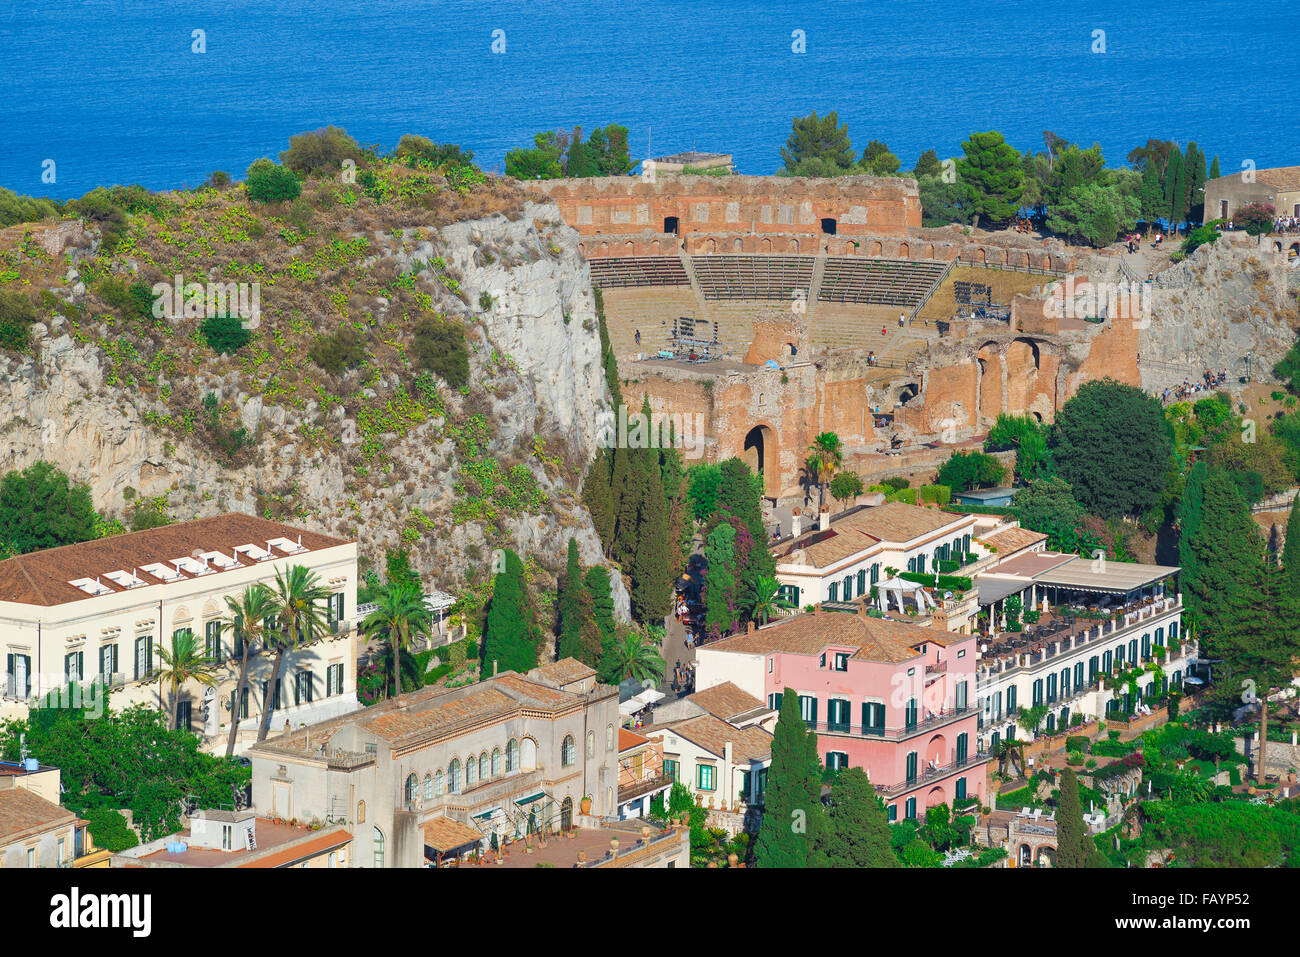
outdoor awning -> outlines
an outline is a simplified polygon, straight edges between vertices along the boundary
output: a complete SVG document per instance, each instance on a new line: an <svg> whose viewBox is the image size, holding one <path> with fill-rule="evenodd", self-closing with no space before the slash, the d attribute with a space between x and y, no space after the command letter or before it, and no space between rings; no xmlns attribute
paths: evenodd
<svg viewBox="0 0 1300 957"><path fill-rule="evenodd" d="M443 817L427 822L423 825L424 841L427 847L444 854L482 841L484 835L476 829L459 821Z"/></svg>
<svg viewBox="0 0 1300 957"><path fill-rule="evenodd" d="M629 700L634 701L640 701L645 706L649 706L666 697L664 693L652 688L648 688Z"/></svg>
<svg viewBox="0 0 1300 957"><path fill-rule="evenodd" d="M493 807L493 808L472 815L472 819L488 819L501 810L500 807Z"/></svg>
<svg viewBox="0 0 1300 957"><path fill-rule="evenodd" d="M546 796L545 792L540 791L533 794L521 798L515 799L514 803L517 805L526 805L541 799Z"/></svg>
<svg viewBox="0 0 1300 957"><path fill-rule="evenodd" d="M981 607L989 606L1009 596L1020 592L1031 586L1034 582L1021 579L1001 579L984 576L976 576L975 581L978 591L978 602Z"/></svg>
<svg viewBox="0 0 1300 957"><path fill-rule="evenodd" d="M1051 586L1088 592L1124 595L1172 577L1181 570L1176 566L1163 566L1109 561L1102 563L1089 558L1076 557L1071 561L1033 576L1033 583L1042 586Z"/></svg>
<svg viewBox="0 0 1300 957"><path fill-rule="evenodd" d="M620 703L619 708L620 715L627 717L631 717L647 707L645 703L636 698L632 698Z"/></svg>

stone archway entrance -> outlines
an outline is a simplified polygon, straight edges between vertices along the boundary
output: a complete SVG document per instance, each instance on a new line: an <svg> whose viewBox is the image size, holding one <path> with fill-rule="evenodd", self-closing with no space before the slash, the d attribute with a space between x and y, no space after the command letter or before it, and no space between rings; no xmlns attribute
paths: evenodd
<svg viewBox="0 0 1300 957"><path fill-rule="evenodd" d="M768 425L759 425L750 429L744 440L741 458L749 468L762 478L765 496L778 497L781 491L777 453L777 439L775 431Z"/></svg>

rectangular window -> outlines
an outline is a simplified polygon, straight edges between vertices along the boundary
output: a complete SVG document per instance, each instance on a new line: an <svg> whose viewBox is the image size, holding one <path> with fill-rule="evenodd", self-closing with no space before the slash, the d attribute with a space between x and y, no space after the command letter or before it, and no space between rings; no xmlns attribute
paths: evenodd
<svg viewBox="0 0 1300 957"><path fill-rule="evenodd" d="M233 825L222 825L222 850L231 850L233 847Z"/></svg>
<svg viewBox="0 0 1300 957"><path fill-rule="evenodd" d="M294 688L295 698L295 705L310 704L313 699L313 676L310 670L300 670L295 676Z"/></svg>
<svg viewBox="0 0 1300 957"><path fill-rule="evenodd" d="M959 712L967 710L968 704L968 683L964 681L956 684L956 708Z"/></svg>
<svg viewBox="0 0 1300 957"><path fill-rule="evenodd" d="M697 767L697 785L699 790L706 791L711 791L716 790L716 769L714 765L699 764Z"/></svg>
<svg viewBox="0 0 1300 957"><path fill-rule="evenodd" d="M918 708L916 699L909 699L906 704L905 708L904 723L906 729L916 728L918 718Z"/></svg>
<svg viewBox="0 0 1300 957"><path fill-rule="evenodd" d="M792 585L781 585L777 596L791 607L796 609L800 607L800 587Z"/></svg>
<svg viewBox="0 0 1300 957"><path fill-rule="evenodd" d="M329 595L327 603L327 621L330 627L331 631L337 631L336 626L343 620L344 614L344 594L341 592Z"/></svg>
<svg viewBox="0 0 1300 957"><path fill-rule="evenodd" d="M838 594L839 582L834 582L829 585L828 591L829 595L828 601L833 602L838 601Z"/></svg>
<svg viewBox="0 0 1300 957"><path fill-rule="evenodd" d="M962 800L966 798L967 794L967 780L964 776L957 779L955 786L955 796L957 800Z"/></svg>
<svg viewBox="0 0 1300 957"><path fill-rule="evenodd" d="M1142 657L1144 661L1151 657L1151 636L1145 633L1142 637Z"/></svg>
<svg viewBox="0 0 1300 957"><path fill-rule="evenodd" d="M273 697L269 697L270 702L269 709L273 711L281 709L281 701L282 679L276 679ZM270 692L268 679L262 682L262 694L263 708L267 707L266 703Z"/></svg>
<svg viewBox="0 0 1300 957"><path fill-rule="evenodd" d="M221 636L222 621L218 620L206 621L204 628L205 654L213 663L222 661Z"/></svg>
<svg viewBox="0 0 1300 957"><path fill-rule="evenodd" d="M918 766L918 753L914 751L907 753L906 760L906 781L911 782L916 781Z"/></svg>
<svg viewBox="0 0 1300 957"><path fill-rule="evenodd" d="M663 762L663 769L665 777L674 782L678 782L680 774L680 763L678 760L665 758Z"/></svg>
<svg viewBox="0 0 1300 957"><path fill-rule="evenodd" d="M137 637L135 645L135 662L134 679L138 681L146 679L152 670L152 634Z"/></svg>
<svg viewBox="0 0 1300 957"><path fill-rule="evenodd" d="M898 812L897 805L891 804L888 808L888 822L892 823L897 821L897 814Z"/></svg>
<svg viewBox="0 0 1300 957"><path fill-rule="evenodd" d="M248 718L248 696L249 688L246 686L239 690L239 699L238 720L243 720ZM232 710L234 709L236 698L236 693L232 690L232 698L231 702Z"/></svg>
<svg viewBox="0 0 1300 957"><path fill-rule="evenodd" d="M834 670L844 672L848 671L849 653L837 652L834 657Z"/></svg>
<svg viewBox="0 0 1300 957"><path fill-rule="evenodd" d="M1065 668L1060 673L1060 690L1062 699L1068 697L1070 693L1070 683L1071 673L1069 668Z"/></svg>
<svg viewBox="0 0 1300 957"><path fill-rule="evenodd" d="M84 674L84 652L78 651L65 656L65 680L69 683L78 682L82 681Z"/></svg>
<svg viewBox="0 0 1300 957"><path fill-rule="evenodd" d="M104 684L111 684L112 676L118 672L118 648L116 643L103 646L99 649L99 674Z"/></svg>
<svg viewBox="0 0 1300 957"><path fill-rule="evenodd" d="M863 702L862 707L862 729L864 734L883 734L885 729L885 704L875 702Z"/></svg>
<svg viewBox="0 0 1300 957"><path fill-rule="evenodd" d="M1113 661L1116 667L1122 667L1125 660L1125 649L1122 643L1115 648Z"/></svg>
<svg viewBox="0 0 1300 957"><path fill-rule="evenodd" d="M59 838L57 842L57 861L60 866L62 866L65 860L65 839Z"/></svg>
<svg viewBox="0 0 1300 957"><path fill-rule="evenodd" d="M177 705L177 728L181 730L192 731L192 703L188 700L182 700Z"/></svg>
<svg viewBox="0 0 1300 957"><path fill-rule="evenodd" d="M965 762L967 758L968 748L968 733L962 733L957 736L956 743L956 762L960 764Z"/></svg>
<svg viewBox="0 0 1300 957"><path fill-rule="evenodd" d="M1084 684L1084 663L1081 661L1074 665L1074 686L1077 688L1082 688Z"/></svg>
<svg viewBox="0 0 1300 957"><path fill-rule="evenodd" d="M1099 659L1097 656L1093 656L1089 659L1088 668L1088 681L1091 683L1097 676L1099 669Z"/></svg>
<svg viewBox="0 0 1300 957"><path fill-rule="evenodd" d="M809 727L815 727L817 720L817 701L816 697L800 695L799 698L801 717Z"/></svg>
<svg viewBox="0 0 1300 957"><path fill-rule="evenodd" d="M768 673L772 674L774 670L774 657L768 657Z"/></svg>
<svg viewBox="0 0 1300 957"><path fill-rule="evenodd" d="M1111 651L1105 651L1102 656L1102 669L1103 673L1108 673L1112 670L1113 656Z"/></svg>
<svg viewBox="0 0 1300 957"><path fill-rule="evenodd" d="M341 694L343 690L343 663L335 663L327 666L327 697L335 695Z"/></svg>
<svg viewBox="0 0 1300 957"><path fill-rule="evenodd" d="M905 818L908 820L915 820L916 816L917 802L915 797L910 797L905 803Z"/></svg>
<svg viewBox="0 0 1300 957"><path fill-rule="evenodd" d="M1013 685L1007 688L1006 695L1006 713L1008 717L1013 717L1017 711L1017 686Z"/></svg>
<svg viewBox="0 0 1300 957"><path fill-rule="evenodd" d="M1043 703L1043 681L1040 679L1033 682L1032 688L1031 701L1032 706L1037 707Z"/></svg>
<svg viewBox="0 0 1300 957"><path fill-rule="evenodd" d="M826 765L829 770L841 770L849 767L849 758L847 753L836 751L828 751L826 758Z"/></svg>
<svg viewBox="0 0 1300 957"><path fill-rule="evenodd" d="M1053 674L1047 677L1046 682L1046 702L1055 702L1057 693L1057 676Z"/></svg>
<svg viewBox="0 0 1300 957"><path fill-rule="evenodd" d="M850 728L850 702L844 699L830 698L828 702L828 730L835 732L848 732Z"/></svg>

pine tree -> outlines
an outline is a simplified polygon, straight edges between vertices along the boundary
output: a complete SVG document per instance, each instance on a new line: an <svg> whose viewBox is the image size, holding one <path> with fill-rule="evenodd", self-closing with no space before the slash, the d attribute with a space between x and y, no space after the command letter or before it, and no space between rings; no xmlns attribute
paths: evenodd
<svg viewBox="0 0 1300 957"><path fill-rule="evenodd" d="M705 626L712 631L721 634L728 632L737 618L734 610L737 581L735 573L735 529L728 523L721 523L708 534L705 545L705 556L708 562L704 586Z"/></svg>
<svg viewBox="0 0 1300 957"><path fill-rule="evenodd" d="M880 868L899 867L899 861L892 848L886 809L863 770L855 767L840 772L831 790L831 803L820 844L830 867Z"/></svg>
<svg viewBox="0 0 1300 957"><path fill-rule="evenodd" d="M1057 813L1057 853L1055 866L1063 868L1097 867L1100 854L1083 818L1077 775L1072 768L1066 767L1062 772L1059 793L1059 805Z"/></svg>
<svg viewBox="0 0 1300 957"><path fill-rule="evenodd" d="M1227 697L1246 701L1257 700L1260 708L1259 752L1256 763L1259 784L1265 784L1267 736L1267 702L1270 694L1290 684L1300 663L1300 596L1292 586L1285 568L1259 561L1249 569L1248 576L1232 583L1226 594L1226 611L1214 646L1216 655L1225 659L1218 676L1218 688Z"/></svg>
<svg viewBox="0 0 1300 957"><path fill-rule="evenodd" d="M514 550L505 550L505 568L496 576L485 622L482 655L482 677L486 679L495 673L511 670L521 674L537 666L538 632L531 605L528 599L522 563Z"/></svg>
<svg viewBox="0 0 1300 957"><path fill-rule="evenodd" d="M798 696L786 687L772 744L771 761L768 772L764 812L754 850L756 867L765 868L800 868L822 864L825 858L819 846L824 825L821 801L821 767L817 758L815 735L810 733L800 715Z"/></svg>

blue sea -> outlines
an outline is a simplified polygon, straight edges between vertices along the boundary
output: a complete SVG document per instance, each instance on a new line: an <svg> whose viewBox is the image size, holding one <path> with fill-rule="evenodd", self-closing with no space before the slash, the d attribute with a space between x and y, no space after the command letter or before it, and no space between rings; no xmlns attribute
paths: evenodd
<svg viewBox="0 0 1300 957"><path fill-rule="evenodd" d="M1100 143L1112 165L1151 137L1196 141L1230 173L1249 160L1259 167L1300 164L1300 124L1294 123L1295 85L1288 72L1300 30L1300 5L1293 0L1253 0L1249 3L1028 0L826 0L814 2L495 0L3 0L0 21L0 184L23 193L72 197L99 185L136 182L155 189L199 184L215 168L240 176L252 160L284 150L290 134L333 123L362 141L391 147L407 131L461 144L488 170L541 129L627 125L634 158L689 150L731 152L741 173L772 173L794 115L837 110L859 151L873 138L884 139L909 169L924 148L953 156L969 132L997 128L1018 148L1042 149L1044 129L1083 144ZM200 29L207 52L192 52ZM55 183L41 181L52 159Z"/></svg>

